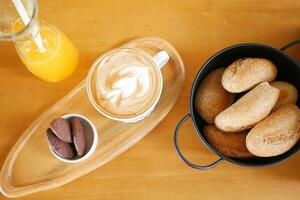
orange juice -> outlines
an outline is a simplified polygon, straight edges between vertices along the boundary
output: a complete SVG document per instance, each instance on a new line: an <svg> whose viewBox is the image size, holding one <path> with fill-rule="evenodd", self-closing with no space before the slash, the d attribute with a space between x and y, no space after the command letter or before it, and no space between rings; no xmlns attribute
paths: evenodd
<svg viewBox="0 0 300 200"><path fill-rule="evenodd" d="M66 35L61 32L56 28L44 22L40 22L39 33L42 39L42 44L45 50L41 52L32 38L22 41L16 42L16 48L18 53L26 67L35 75L41 79L47 81L52 82L56 82L64 79L71 75L76 67L78 60L78 52L73 44ZM25 26L19 21L13 25L13 29L19 30Z"/></svg>

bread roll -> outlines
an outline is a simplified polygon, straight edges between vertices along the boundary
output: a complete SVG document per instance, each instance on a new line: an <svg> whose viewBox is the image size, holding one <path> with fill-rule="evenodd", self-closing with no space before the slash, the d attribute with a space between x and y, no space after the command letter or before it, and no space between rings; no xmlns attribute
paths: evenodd
<svg viewBox="0 0 300 200"><path fill-rule="evenodd" d="M254 87L258 84L262 82L269 82L274 80L277 74L277 70L275 65L270 61L266 59L260 58L243 58L237 60L227 67L223 75L222 80L222 84L224 88L228 91L232 93L239 93L250 89Z"/></svg>
<svg viewBox="0 0 300 200"><path fill-rule="evenodd" d="M253 155L247 150L246 145L246 140L247 132L233 133L226 133L219 130L214 126L212 125L206 125L203 129L204 134L208 142L217 150L221 153L229 157L236 158L246 158L253 157Z"/></svg>
<svg viewBox="0 0 300 200"><path fill-rule="evenodd" d="M226 68L220 68L216 70L215 70L208 74L200 85L196 93L196 95L194 105L199 114L205 121L209 123L213 123L214 121L215 116L218 114L230 105L232 104L234 98L234 94L232 94L226 91L222 86L221 82L221 78L225 69Z"/></svg>
<svg viewBox="0 0 300 200"><path fill-rule="evenodd" d="M248 135L246 139L246 145L248 150L253 154L257 156L264 157L276 156L284 153L294 146L297 142L299 138L300 132L300 110L296 105L292 104L287 104L280 107L276 110L270 115L260 122L255 125L251 130Z"/></svg>
<svg viewBox="0 0 300 200"><path fill-rule="evenodd" d="M280 91L279 98L274 108L277 108L283 105L293 103L291 104L296 104L296 103L298 99L298 92L296 88L296 87L291 84L287 82L281 81L275 81L270 84L270 85L276 88Z"/></svg>
<svg viewBox="0 0 300 200"><path fill-rule="evenodd" d="M271 86L267 82L263 82L250 91L229 107L216 116L215 123L218 128L223 131L228 132L237 132L251 128L254 124L266 117L271 111L278 99L279 95L279 90Z"/></svg>

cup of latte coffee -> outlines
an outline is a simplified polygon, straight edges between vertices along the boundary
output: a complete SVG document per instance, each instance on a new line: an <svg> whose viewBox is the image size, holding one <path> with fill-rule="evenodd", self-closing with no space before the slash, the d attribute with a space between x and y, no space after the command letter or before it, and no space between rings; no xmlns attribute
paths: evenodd
<svg viewBox="0 0 300 200"><path fill-rule="evenodd" d="M161 51L152 57L144 51L134 48L119 48L110 51L99 57L92 66L87 77L86 86L89 100L98 112L110 119L127 123L140 121L149 115L153 111L159 100L163 89L163 81L161 69L168 61L169 57L166 51Z"/></svg>

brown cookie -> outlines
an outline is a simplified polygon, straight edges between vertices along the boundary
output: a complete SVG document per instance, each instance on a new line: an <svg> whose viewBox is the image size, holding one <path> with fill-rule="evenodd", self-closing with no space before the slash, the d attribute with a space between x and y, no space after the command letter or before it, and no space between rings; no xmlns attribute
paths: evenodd
<svg viewBox="0 0 300 200"><path fill-rule="evenodd" d="M52 150L54 152L59 156L63 158L70 159L74 157L74 153L72 148L70 144L62 141L55 135L51 129L48 129L46 134L47 134L48 143L49 143Z"/></svg>
<svg viewBox="0 0 300 200"><path fill-rule="evenodd" d="M61 118L56 118L58 119L54 119L50 124L50 127L54 134L61 140L65 142L70 143L72 142L72 137L70 125L68 121L68 120Z"/></svg>
<svg viewBox="0 0 300 200"><path fill-rule="evenodd" d="M71 124L73 137L74 145L78 155L81 156L83 156L86 148L86 137L83 125L79 118L75 117L74 116L71 120Z"/></svg>

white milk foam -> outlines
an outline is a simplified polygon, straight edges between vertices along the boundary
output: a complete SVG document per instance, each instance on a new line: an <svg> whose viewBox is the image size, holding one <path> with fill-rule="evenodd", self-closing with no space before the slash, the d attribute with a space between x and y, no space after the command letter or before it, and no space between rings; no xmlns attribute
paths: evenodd
<svg viewBox="0 0 300 200"><path fill-rule="evenodd" d="M151 61L143 55L129 50L122 50L112 54L105 58L99 64L97 74L97 89L96 87L98 104L101 106L102 110L114 116L121 117L130 117L138 115L148 110L158 97L161 89L161 81L158 70Z"/></svg>

